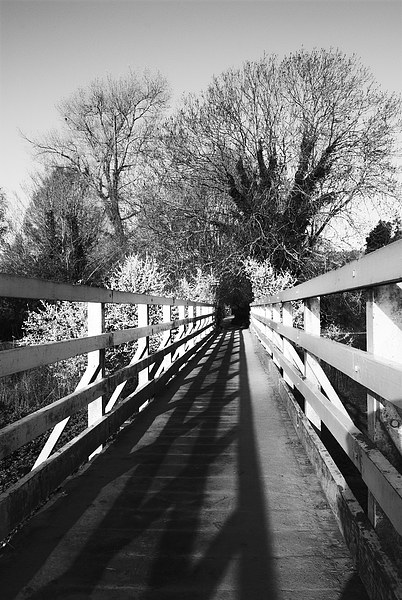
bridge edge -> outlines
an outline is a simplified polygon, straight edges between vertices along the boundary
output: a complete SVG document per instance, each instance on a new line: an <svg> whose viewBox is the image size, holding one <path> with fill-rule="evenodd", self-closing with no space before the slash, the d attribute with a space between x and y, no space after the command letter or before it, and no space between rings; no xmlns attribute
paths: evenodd
<svg viewBox="0 0 402 600"><path fill-rule="evenodd" d="M402 600L402 579L396 567L384 550L378 537L366 515L325 447L296 401L290 389L281 378L277 368L272 359L260 343L256 335L252 331L254 340L263 349L258 354L268 368L270 373L277 385L280 397L284 403L293 425L311 463L320 481L321 486L347 545L359 575L371 600Z"/></svg>

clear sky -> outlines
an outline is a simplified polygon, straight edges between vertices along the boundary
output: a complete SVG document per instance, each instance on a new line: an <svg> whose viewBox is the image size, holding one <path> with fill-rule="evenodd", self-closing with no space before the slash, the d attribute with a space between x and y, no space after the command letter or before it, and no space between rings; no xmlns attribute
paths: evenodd
<svg viewBox="0 0 402 600"><path fill-rule="evenodd" d="M126 73L129 68L141 70L146 67L160 71L169 81L175 98L188 91L199 91L207 86L212 76L232 66L240 66L246 59L258 59L265 52L283 55L300 48L337 47L346 52L358 54L385 89L402 92L402 0L146 0L0 0L0 185L11 198L21 193L21 186L36 169L28 145L20 136L19 129L29 136L39 135L57 126L58 118L56 107L58 102L95 78Z"/></svg>

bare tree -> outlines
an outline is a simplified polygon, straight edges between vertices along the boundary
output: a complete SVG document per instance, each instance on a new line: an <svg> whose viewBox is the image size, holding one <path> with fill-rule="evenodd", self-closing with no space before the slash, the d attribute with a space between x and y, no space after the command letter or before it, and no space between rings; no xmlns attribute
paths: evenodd
<svg viewBox="0 0 402 600"><path fill-rule="evenodd" d="M0 252L1 252L6 236L10 229L10 224L9 219L7 214L8 202L6 194L1 187L0 190Z"/></svg>
<svg viewBox="0 0 402 600"><path fill-rule="evenodd" d="M280 61L274 56L264 56L259 62L246 62L242 68L230 70L215 78L204 94L188 96L183 106L171 120L166 138L169 166L176 180L186 180L229 199L237 216L237 227L231 227L231 232L248 255L263 259L269 257L277 270L288 269L299 275L302 262L307 260L320 236L333 217L346 210L355 199L367 196L395 193L397 183L393 161L396 150L396 133L401 130L400 99L395 95L383 93L377 86L370 71L363 67L356 56L349 57L337 50L317 50L310 52L302 50ZM222 231L228 224L223 220Z"/></svg>
<svg viewBox="0 0 402 600"><path fill-rule="evenodd" d="M153 76L146 73L141 77L131 71L128 76L117 79L109 78L105 81L97 80L78 92L60 105L59 110L63 124L62 131L50 133L41 140L31 140L38 155L42 156L53 166L65 166L81 174L102 202L104 209L116 235L116 243L124 250L127 242L124 222L136 215L135 186L140 184L146 172L146 159L151 156L155 145L155 138L161 114L167 103L168 97L166 81L159 75Z"/></svg>

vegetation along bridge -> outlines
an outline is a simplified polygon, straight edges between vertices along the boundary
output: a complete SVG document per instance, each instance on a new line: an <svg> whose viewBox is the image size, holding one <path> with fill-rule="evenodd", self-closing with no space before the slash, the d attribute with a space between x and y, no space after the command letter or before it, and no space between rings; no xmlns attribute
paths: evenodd
<svg viewBox="0 0 402 600"><path fill-rule="evenodd" d="M401 566L402 501L401 450L402 330L402 242L396 242L350 264L266 299L266 303L252 305L250 330L234 326L229 319L216 325L213 305L1 275L2 296L87 303L88 336L0 352L0 373L11 386L20 373L87 354L86 369L74 391L5 426L0 432L1 460L5 463L39 440L44 442L31 470L5 488L0 498L0 536L2 543L0 566L1 598L187 599L307 600L402 599ZM320 304L327 295L361 289L367 297L366 351L320 336ZM116 305L136 305L136 327L105 332L104 315ZM131 343L135 353L128 365L113 370L113 349ZM364 397L365 408L360 412L345 405L340 380L356 399ZM73 434L65 434L74 421Z"/></svg>

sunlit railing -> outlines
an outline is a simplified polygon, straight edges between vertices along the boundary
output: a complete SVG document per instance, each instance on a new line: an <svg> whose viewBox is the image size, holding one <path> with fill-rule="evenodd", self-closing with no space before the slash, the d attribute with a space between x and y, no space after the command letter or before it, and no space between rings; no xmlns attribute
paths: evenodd
<svg viewBox="0 0 402 600"><path fill-rule="evenodd" d="M402 241L399 241L348 264L341 268L281 292L251 307L251 324L261 342L270 353L288 385L300 392L304 399L304 410L311 423L319 430L323 422L359 471L369 493L368 516L373 525L377 527L384 513L398 534L402 536L402 474L391 464L390 451L402 454L402 289ZM320 297L359 289L366 290L367 298L366 313L367 317L366 340L367 352L320 336ZM327 363L367 389L367 435L357 428L323 370L323 363ZM302 302L302 328L294 326L294 310Z"/></svg>
<svg viewBox="0 0 402 600"><path fill-rule="evenodd" d="M110 436L118 431L122 424L144 408L155 395L202 346L214 331L215 311L211 304L124 292L102 288L64 284L5 275L0 275L0 296L18 298L83 302L87 304L87 337L69 339L27 347L21 347L0 351L0 377L10 375L80 355L87 354L87 367L74 392L64 396L0 430L0 461L45 432L51 431L30 473L0 495L0 540L4 538L77 468L101 449ZM105 306L109 304L128 304L137 306L137 327L105 332L104 324ZM136 350L129 364L106 376L105 371L105 349L136 341ZM55 447L70 417L85 407L89 410L87 427L62 447L54 452ZM159 334L159 347L154 352L150 348L150 337ZM124 387L135 380L135 390L125 395ZM152 323L149 316L151 306L160 308L153 311ZM161 320L154 318L159 313Z"/></svg>

